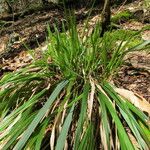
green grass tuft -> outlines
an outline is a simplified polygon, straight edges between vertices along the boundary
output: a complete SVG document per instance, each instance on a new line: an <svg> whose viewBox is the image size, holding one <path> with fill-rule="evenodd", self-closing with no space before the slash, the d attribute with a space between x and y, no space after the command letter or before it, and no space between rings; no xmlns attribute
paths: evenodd
<svg viewBox="0 0 150 150"><path fill-rule="evenodd" d="M104 149L116 149L133 150L139 148L145 150L150 146L150 140L148 137L149 133L148 118L144 113L124 98L115 92L115 87L109 83L110 79L114 75L121 65L126 54L133 51L142 49L150 42L148 41L137 44L131 46L130 41L136 37L138 33L128 36L124 35L121 40L114 33L106 32L103 38L99 37L100 26L98 23L93 33L85 39L81 39L77 31L75 20L71 19L68 23L69 31L62 34L58 30L56 26L53 34L48 27L49 38L48 50L43 55L42 59L36 61L29 66L18 71L4 75L0 82L1 89L0 94L0 149L6 150L9 149L19 150L24 149L31 149L42 150L49 149L63 150L68 145L68 149L81 150L92 150L101 148ZM132 134L139 146L134 145L128 134L128 133ZM65 31L63 24L63 31Z"/></svg>

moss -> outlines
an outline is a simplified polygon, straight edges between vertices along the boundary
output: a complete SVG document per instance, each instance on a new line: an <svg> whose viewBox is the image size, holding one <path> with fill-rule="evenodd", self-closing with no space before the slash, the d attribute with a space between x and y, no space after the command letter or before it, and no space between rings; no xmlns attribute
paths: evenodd
<svg viewBox="0 0 150 150"><path fill-rule="evenodd" d="M119 41L126 41L130 40L131 45L130 43L130 45L131 47L140 43L144 40L141 39L141 34L136 31L130 30L125 30L122 29L118 30L113 30L111 33L114 38Z"/></svg>
<svg viewBox="0 0 150 150"><path fill-rule="evenodd" d="M126 11L121 12L112 17L111 21L115 23L123 22L133 18L133 13L131 13L131 12L126 10Z"/></svg>
<svg viewBox="0 0 150 150"><path fill-rule="evenodd" d="M148 24L149 25L145 25L143 28L143 30L150 30L150 25Z"/></svg>
<svg viewBox="0 0 150 150"><path fill-rule="evenodd" d="M115 38L119 40L123 39L124 36L125 38L125 40L137 33L136 31L130 30L125 30L121 29L119 30L113 30L112 33L114 37L115 35Z"/></svg>

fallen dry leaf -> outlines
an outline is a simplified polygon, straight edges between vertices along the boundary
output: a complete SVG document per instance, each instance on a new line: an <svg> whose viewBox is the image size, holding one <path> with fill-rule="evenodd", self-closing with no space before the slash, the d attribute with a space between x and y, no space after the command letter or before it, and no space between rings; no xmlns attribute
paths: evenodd
<svg viewBox="0 0 150 150"><path fill-rule="evenodd" d="M134 93L131 91L124 89L119 88L115 88L115 91L121 96L127 99L128 100L137 107L141 110L148 113L150 116L150 104L142 97L135 93Z"/></svg>
<svg viewBox="0 0 150 150"><path fill-rule="evenodd" d="M95 90L95 85L92 79L90 77L91 91L88 97L88 112L87 110L89 120L91 120L92 111L93 107L94 96Z"/></svg>
<svg viewBox="0 0 150 150"><path fill-rule="evenodd" d="M136 148L140 148L138 143L134 136L129 132L128 131L128 135L132 143Z"/></svg>

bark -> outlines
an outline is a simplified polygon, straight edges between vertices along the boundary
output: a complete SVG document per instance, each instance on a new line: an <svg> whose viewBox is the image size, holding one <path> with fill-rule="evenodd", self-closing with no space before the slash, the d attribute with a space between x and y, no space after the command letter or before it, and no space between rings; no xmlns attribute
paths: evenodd
<svg viewBox="0 0 150 150"><path fill-rule="evenodd" d="M102 29L102 30L100 34L101 38L108 29L110 24L111 13L110 4L110 0L105 0L103 10L101 15L102 19L102 25L101 23Z"/></svg>
<svg viewBox="0 0 150 150"><path fill-rule="evenodd" d="M5 1L6 3L8 8L8 12L9 14L13 14L14 12L12 3L7 0Z"/></svg>

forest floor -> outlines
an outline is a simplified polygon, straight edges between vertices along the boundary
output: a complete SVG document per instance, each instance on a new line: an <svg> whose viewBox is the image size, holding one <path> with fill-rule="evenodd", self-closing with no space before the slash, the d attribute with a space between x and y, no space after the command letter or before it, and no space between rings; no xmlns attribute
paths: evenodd
<svg viewBox="0 0 150 150"><path fill-rule="evenodd" d="M63 9L57 8L52 9L42 10L27 14L18 14L20 15L15 14L14 17L9 15L0 15L0 78L5 73L15 71L29 64L33 61L33 57L31 55L31 50L35 52L35 58L39 60L41 52L42 51L46 50L47 46L46 38L47 34L47 25L48 23L52 29L55 22L56 24L61 27L61 22L65 20L64 13ZM118 74L113 80L116 86L121 87L132 90L142 96L148 101L150 102L150 50L140 52L136 52L129 54L126 60L126 65L123 65ZM131 3L125 5L121 5L112 9L112 14L114 16L121 12L128 10L134 14L134 19L129 19L131 18L125 19L120 19L117 23L119 27L124 30L128 30L137 31L141 30L143 27L148 26L150 22L149 17L149 12L145 12L141 1L138 0ZM86 8L82 8L75 11L78 25L79 33L81 28L83 28L85 20L88 15L88 11ZM92 31L97 21L100 20L100 11L98 8L94 8L91 14L89 21L89 31L93 32ZM141 33L141 39L146 40L150 40L150 30L148 29Z"/></svg>

